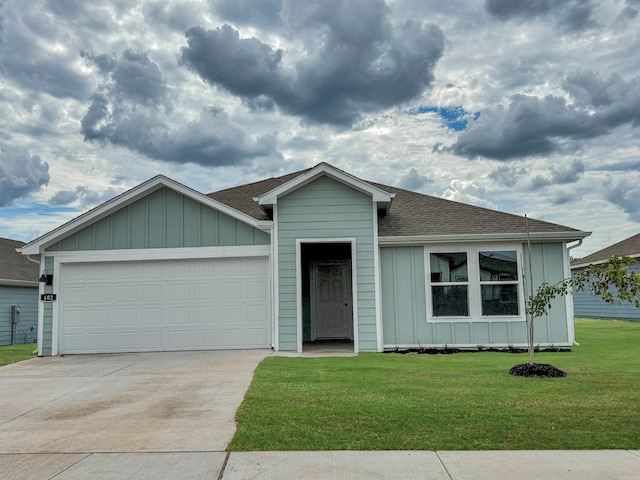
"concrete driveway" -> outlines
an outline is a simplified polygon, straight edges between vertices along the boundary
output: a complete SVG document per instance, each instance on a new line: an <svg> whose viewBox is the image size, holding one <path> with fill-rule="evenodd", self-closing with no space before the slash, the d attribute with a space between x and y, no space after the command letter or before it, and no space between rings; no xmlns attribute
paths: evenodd
<svg viewBox="0 0 640 480"><path fill-rule="evenodd" d="M266 350L243 350L237 351L176 352L99 355L83 355L38 358L6 366L0 368L0 454L46 453L133 452L223 452L235 431L234 415L251 381L255 367L270 352Z"/></svg>

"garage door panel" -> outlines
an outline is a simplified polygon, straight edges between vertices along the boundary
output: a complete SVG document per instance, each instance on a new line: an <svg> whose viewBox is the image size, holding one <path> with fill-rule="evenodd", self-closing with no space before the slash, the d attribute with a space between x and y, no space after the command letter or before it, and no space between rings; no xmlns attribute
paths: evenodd
<svg viewBox="0 0 640 480"><path fill-rule="evenodd" d="M267 294L267 290L266 286L263 282L255 281L250 281L246 283L246 297L249 298L266 299Z"/></svg>
<svg viewBox="0 0 640 480"><path fill-rule="evenodd" d="M197 348L206 348L212 345L214 346L218 346L216 342L216 333L212 330L199 330L194 332L195 336L194 341L194 346Z"/></svg>
<svg viewBox="0 0 640 480"><path fill-rule="evenodd" d="M239 347L243 346L242 334L242 330L238 328L232 328L230 329L223 329L222 338L223 344L227 345L231 347Z"/></svg>
<svg viewBox="0 0 640 480"><path fill-rule="evenodd" d="M194 309L194 315L193 319L195 324L213 324L216 319L216 312L214 306L199 306Z"/></svg>
<svg viewBox="0 0 640 480"><path fill-rule="evenodd" d="M193 286L182 283L179 284L173 283L169 287L169 295L170 299L174 301L178 300L190 300L190 294Z"/></svg>
<svg viewBox="0 0 640 480"><path fill-rule="evenodd" d="M85 264L62 264L59 327L61 334L60 353L73 353L176 350L227 348L267 348L269 344L268 291L267 284L268 258L246 258L181 260L170 261L112 262Z"/></svg>
<svg viewBox="0 0 640 480"><path fill-rule="evenodd" d="M151 351L158 350L162 349L163 345L163 332L160 330L148 330L139 332L139 351Z"/></svg>
<svg viewBox="0 0 640 480"><path fill-rule="evenodd" d="M135 332L120 332L116 335L116 339L117 347L122 351L127 351L134 350L138 348L138 333L134 331Z"/></svg>
<svg viewBox="0 0 640 480"><path fill-rule="evenodd" d="M119 327L130 326L136 327L138 324L138 311L135 309L117 309L116 314L115 321L115 325Z"/></svg>
<svg viewBox="0 0 640 480"><path fill-rule="evenodd" d="M109 327L109 309L105 306L104 308L98 309L92 309L88 311L87 320L88 325L92 327Z"/></svg>
<svg viewBox="0 0 640 480"><path fill-rule="evenodd" d="M156 285L140 285L140 300L143 302L160 302L162 299L162 287L161 283Z"/></svg>
<svg viewBox="0 0 640 480"><path fill-rule="evenodd" d="M206 282L195 285L193 292L194 300L206 300L208 301L212 299L221 298L218 294L219 288L220 290L219 284L211 282Z"/></svg>
<svg viewBox="0 0 640 480"><path fill-rule="evenodd" d="M154 307L152 308L147 308L143 307L139 309L139 325L147 327L158 326L158 327L162 325L162 309Z"/></svg>
<svg viewBox="0 0 640 480"><path fill-rule="evenodd" d="M268 340L268 331L264 328L249 329L247 331L247 341L246 341L248 345L253 346L264 345Z"/></svg>
<svg viewBox="0 0 640 480"><path fill-rule="evenodd" d="M86 288L83 286L75 286L77 287L67 288L65 292L65 300L67 305L70 306L76 304L85 304L87 296L86 293Z"/></svg>
<svg viewBox="0 0 640 480"><path fill-rule="evenodd" d="M187 330L182 330L170 329L168 337L168 344L171 349L188 349L191 344L190 340L191 332Z"/></svg>
<svg viewBox="0 0 640 480"><path fill-rule="evenodd" d="M138 285L134 284L127 284L123 285L119 285L115 287L115 293L116 297L113 299L119 303L136 303L139 299ZM101 289L97 288L92 288L93 292L89 297L92 302L94 298L98 302L103 296Z"/></svg>

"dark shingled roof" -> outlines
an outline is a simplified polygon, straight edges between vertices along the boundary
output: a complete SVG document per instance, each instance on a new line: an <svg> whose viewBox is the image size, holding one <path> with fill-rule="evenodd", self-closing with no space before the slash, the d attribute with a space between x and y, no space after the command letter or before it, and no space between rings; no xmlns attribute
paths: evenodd
<svg viewBox="0 0 640 480"><path fill-rule="evenodd" d="M640 233L637 234L610 246L604 248L580 259L577 259L572 262L572 266L582 266L594 263L598 263L607 261L614 255L634 257L640 257Z"/></svg>
<svg viewBox="0 0 640 480"><path fill-rule="evenodd" d="M39 277L39 265L30 261L24 256L15 250L25 245L25 243L20 241L4 238L0 238L0 280L12 280L37 282Z"/></svg>
<svg viewBox="0 0 640 480"><path fill-rule="evenodd" d="M526 225L524 217L431 196L364 180L371 185L389 193L395 194L389 212L379 220L379 235L383 237L405 236L442 235L509 234L526 233ZM308 169L282 176L231 188L208 194L209 197L247 214L259 220L267 220L268 216L253 199L308 171ZM584 232L565 226L529 218L529 228L531 233L576 233L577 239L585 236Z"/></svg>
<svg viewBox="0 0 640 480"><path fill-rule="evenodd" d="M268 216L253 198L261 195L272 190L304 173L311 169L307 169L279 177L271 178L256 182L226 189L208 194L207 196L231 207L259 220L269 220Z"/></svg>

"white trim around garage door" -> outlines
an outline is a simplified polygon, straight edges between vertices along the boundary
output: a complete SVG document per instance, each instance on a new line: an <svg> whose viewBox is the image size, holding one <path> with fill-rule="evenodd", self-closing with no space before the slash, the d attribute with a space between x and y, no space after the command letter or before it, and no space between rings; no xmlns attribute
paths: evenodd
<svg viewBox="0 0 640 480"><path fill-rule="evenodd" d="M53 289L54 293L58 293L63 284L62 271L61 266L65 264L83 263L122 262L173 260L231 258L270 257L270 245L259 245L257 246L208 247L180 248L136 249L124 250L88 251L77 251L49 252L54 258L54 276ZM58 302L53 310L52 327L52 356L59 355L60 337L59 339L60 329L59 319L62 302ZM267 284L267 291L271 292L271 287Z"/></svg>

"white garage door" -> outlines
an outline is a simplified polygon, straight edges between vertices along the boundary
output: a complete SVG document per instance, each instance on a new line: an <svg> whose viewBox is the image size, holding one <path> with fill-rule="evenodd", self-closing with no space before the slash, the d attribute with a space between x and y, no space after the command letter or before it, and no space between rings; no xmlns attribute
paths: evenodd
<svg viewBox="0 0 640 480"><path fill-rule="evenodd" d="M60 340L60 353L97 353L242 348L265 348L269 346L267 258L261 257L238 258L62 264L59 322Z"/></svg>

